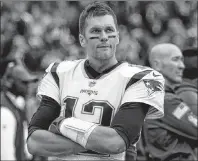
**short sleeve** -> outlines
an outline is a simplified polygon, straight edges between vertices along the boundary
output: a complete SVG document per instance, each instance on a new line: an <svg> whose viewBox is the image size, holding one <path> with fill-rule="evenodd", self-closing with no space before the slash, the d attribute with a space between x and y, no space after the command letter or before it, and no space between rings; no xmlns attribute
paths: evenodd
<svg viewBox="0 0 198 161"><path fill-rule="evenodd" d="M129 102L139 102L144 103L150 105L149 111L148 112L146 116L146 119L153 119L160 118L164 116L164 94L165 96L164 87L164 79L162 75L158 73L157 77L153 77L153 72L152 72L146 76L135 83L131 85L127 88L125 92L122 100L122 104Z"/></svg>
<svg viewBox="0 0 198 161"><path fill-rule="evenodd" d="M52 64L46 69L46 73L43 77L39 84L37 91L37 95L40 99L42 96L42 95L47 96L52 98L59 103L60 103L60 99L59 88L57 83L55 79L52 74L51 69L52 69L54 64Z"/></svg>

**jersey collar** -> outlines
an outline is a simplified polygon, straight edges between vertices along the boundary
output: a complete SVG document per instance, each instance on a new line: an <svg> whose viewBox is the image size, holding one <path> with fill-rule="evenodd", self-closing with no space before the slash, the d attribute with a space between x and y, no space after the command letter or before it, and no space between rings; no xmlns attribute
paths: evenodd
<svg viewBox="0 0 198 161"><path fill-rule="evenodd" d="M93 69L90 65L88 60L86 60L84 64L84 68L86 73L90 79L97 79L104 75L105 74L109 73L111 71L121 64L123 62L119 62L114 65L111 67L105 70L101 73L98 72Z"/></svg>

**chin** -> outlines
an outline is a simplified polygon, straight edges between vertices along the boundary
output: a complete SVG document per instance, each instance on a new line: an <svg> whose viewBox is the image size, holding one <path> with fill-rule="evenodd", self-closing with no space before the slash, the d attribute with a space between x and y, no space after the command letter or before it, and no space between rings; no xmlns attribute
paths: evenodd
<svg viewBox="0 0 198 161"><path fill-rule="evenodd" d="M174 81L177 83L182 83L183 79L182 81L182 78L179 78Z"/></svg>
<svg viewBox="0 0 198 161"><path fill-rule="evenodd" d="M113 56L113 55L109 53L105 53L101 54L100 52L100 55L98 55L97 59L102 60L107 60L112 58Z"/></svg>
<svg viewBox="0 0 198 161"><path fill-rule="evenodd" d="M108 59L112 57L112 54L111 54L107 53L109 54L104 54L103 57L104 59Z"/></svg>

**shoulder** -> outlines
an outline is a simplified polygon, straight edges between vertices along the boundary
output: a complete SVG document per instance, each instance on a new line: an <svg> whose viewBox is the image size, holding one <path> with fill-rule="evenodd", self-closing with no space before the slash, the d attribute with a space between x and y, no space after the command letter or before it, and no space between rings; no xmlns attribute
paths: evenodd
<svg viewBox="0 0 198 161"><path fill-rule="evenodd" d="M59 86L59 79L66 74L64 73L66 73L75 69L77 65L85 61L83 60L85 59L79 59L81 60L76 60L70 61L66 60L61 62L55 62L50 64L46 70L46 72L43 77L44 78L48 77L48 81L51 81L49 80L54 79L57 85Z"/></svg>
<svg viewBox="0 0 198 161"><path fill-rule="evenodd" d="M184 79L182 83L175 88L177 94L185 93L186 92L191 93L189 92L194 93L198 94L197 93L197 89L195 85L194 86L193 82L189 81L191 80L187 81Z"/></svg>
<svg viewBox="0 0 198 161"><path fill-rule="evenodd" d="M70 61L66 60L61 62L57 62L51 63L45 71L45 73L39 84L38 88L39 90L41 86L43 86L47 87L47 85L53 84L57 87L61 86L60 85L60 81L62 81L66 75L67 74L71 71L75 69L79 64L84 62L84 59L82 59L78 60Z"/></svg>
<svg viewBox="0 0 198 161"><path fill-rule="evenodd" d="M131 64L127 62L123 62L122 65L122 66L121 70L126 72L123 73L126 75L127 75L138 72L145 70L154 70L148 67L134 64Z"/></svg>
<svg viewBox="0 0 198 161"><path fill-rule="evenodd" d="M127 77L128 78L132 80L130 81L146 80L158 80L164 83L165 81L163 76L162 75L162 74L155 70L149 67L145 66L138 65L126 63L123 63L122 68L121 66L120 72L123 77Z"/></svg>
<svg viewBox="0 0 198 161"><path fill-rule="evenodd" d="M173 87L166 85L165 86L165 102L166 102L170 103L171 101L175 102L176 101L181 100L176 93L174 87Z"/></svg>
<svg viewBox="0 0 198 161"><path fill-rule="evenodd" d="M164 108L167 113L168 113L174 110L174 109L181 108L184 106L184 103L180 97L178 97L175 93L169 92L165 92L164 103Z"/></svg>
<svg viewBox="0 0 198 161"><path fill-rule="evenodd" d="M51 63L47 69L46 70L47 74L49 72L53 72L60 73L69 71L73 69L80 63L85 60L83 59L79 59L81 60L76 60L70 61L66 60L61 62L57 62Z"/></svg>

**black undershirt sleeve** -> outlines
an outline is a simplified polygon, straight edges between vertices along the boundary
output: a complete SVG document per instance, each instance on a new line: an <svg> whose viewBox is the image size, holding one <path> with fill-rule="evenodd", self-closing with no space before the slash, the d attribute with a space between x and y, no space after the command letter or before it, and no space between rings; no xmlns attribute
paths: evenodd
<svg viewBox="0 0 198 161"><path fill-rule="evenodd" d="M38 109L34 114L30 122L28 129L28 137L36 130L40 129L44 130L48 130L49 127L53 120L57 118L58 117L60 113L61 107L55 100L47 96L42 96L42 101L41 99L40 105Z"/></svg>
<svg viewBox="0 0 198 161"><path fill-rule="evenodd" d="M145 117L149 109L150 105L138 102L129 102L131 103L126 103L121 106L119 110L116 114L112 121L111 126L111 128L114 128L121 137L122 137L126 144L127 149L131 143L136 143L139 137L141 129L143 125Z"/></svg>

